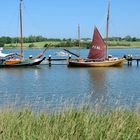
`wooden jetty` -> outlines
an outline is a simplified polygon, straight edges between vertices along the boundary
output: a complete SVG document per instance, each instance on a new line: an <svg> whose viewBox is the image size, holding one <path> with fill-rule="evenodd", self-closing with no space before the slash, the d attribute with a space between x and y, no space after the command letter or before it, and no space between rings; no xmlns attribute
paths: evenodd
<svg viewBox="0 0 140 140"><path fill-rule="evenodd" d="M50 66L53 65L67 65L67 63L69 59L73 59L73 60L75 59L70 57L72 56L70 54L68 58L52 58L50 54L49 57L44 60L41 64L46 64ZM127 55L129 56L124 56L125 60L126 59L128 66L132 66L132 62L135 61L137 62L137 66L139 66L140 56L135 56L129 55L131 56ZM59 63L55 64L51 62L55 62L58 61L64 62L65 60L65 63Z"/></svg>
<svg viewBox="0 0 140 140"><path fill-rule="evenodd" d="M140 56L139 57L137 56L132 57L134 56L128 56L125 58L127 61L128 66L131 66L133 61L136 61L137 62L137 66L139 66Z"/></svg>
<svg viewBox="0 0 140 140"><path fill-rule="evenodd" d="M67 65L68 58L69 59L71 59L71 56L70 56L67 58L52 58L50 54L49 57L44 60L41 64L45 64L44 65L46 64L50 66L53 65ZM65 60L65 63L59 63L55 64L51 62L55 62L58 61L64 62Z"/></svg>

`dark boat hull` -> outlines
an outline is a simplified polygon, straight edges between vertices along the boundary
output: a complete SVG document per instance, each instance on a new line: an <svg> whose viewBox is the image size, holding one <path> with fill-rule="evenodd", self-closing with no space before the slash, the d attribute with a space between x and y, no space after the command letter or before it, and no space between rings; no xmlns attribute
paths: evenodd
<svg viewBox="0 0 140 140"><path fill-rule="evenodd" d="M19 67L32 66L39 65L44 59L45 61L45 57L44 56L41 60L41 58L33 60L29 60L29 59L22 60L18 63L14 64L8 64L4 63L7 61L5 60L1 60L0 63L0 68L7 67Z"/></svg>

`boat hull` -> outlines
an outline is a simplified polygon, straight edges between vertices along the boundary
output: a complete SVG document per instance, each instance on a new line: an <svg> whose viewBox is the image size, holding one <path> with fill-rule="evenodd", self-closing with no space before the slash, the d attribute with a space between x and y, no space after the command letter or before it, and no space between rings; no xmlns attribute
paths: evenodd
<svg viewBox="0 0 140 140"><path fill-rule="evenodd" d="M44 59L45 61L45 57L41 59L30 60L28 59L22 60L17 63L11 63L16 61L11 60L13 61L11 61L1 60L0 63L0 68L7 67L19 67L28 66L32 66L39 65Z"/></svg>
<svg viewBox="0 0 140 140"><path fill-rule="evenodd" d="M125 59L123 58L119 58L121 59L113 60L108 60L95 62L93 61L88 62L84 61L84 62L73 61L69 61L68 66L71 67L105 67L118 66L122 66L124 63Z"/></svg>

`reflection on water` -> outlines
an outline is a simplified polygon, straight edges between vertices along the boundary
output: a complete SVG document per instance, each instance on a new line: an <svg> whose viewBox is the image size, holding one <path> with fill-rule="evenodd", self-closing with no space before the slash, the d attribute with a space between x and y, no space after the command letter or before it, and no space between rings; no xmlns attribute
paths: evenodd
<svg viewBox="0 0 140 140"><path fill-rule="evenodd" d="M92 87L89 87L93 90L92 95L92 96L96 96L100 97L98 96L103 96L107 93L106 80L107 76L106 78L106 73L105 68L91 68L87 70L89 71L88 72L90 79L91 84L89 85Z"/></svg>
<svg viewBox="0 0 140 140"><path fill-rule="evenodd" d="M104 101L106 105L114 105L118 104L122 106L132 106L130 107L137 105L140 101L140 94L139 96L140 90L140 85L139 87L140 80L139 76L140 68L135 65L133 67L129 67L126 65L122 66L124 67L116 67L102 68L88 69L89 74L92 85L93 92L92 92L90 100L93 102L97 100L102 100L103 103Z"/></svg>
<svg viewBox="0 0 140 140"><path fill-rule="evenodd" d="M140 102L140 85L139 87L140 79L139 75L140 71L140 65L138 68L135 62L132 67L128 67L126 64L122 67L95 68L69 68L65 65L53 65L50 67L47 65L42 65L33 67L19 68L4 68L0 69L0 105L6 105L12 102L18 106L26 104L30 104L35 107L42 108L53 108L61 106L66 100L69 102L73 101L77 104L82 103L84 99L88 103L93 104L99 100L106 101L105 105L111 106L119 100L120 104L123 105L125 104L129 106L133 106ZM121 54L125 54L125 50L116 50ZM84 56L87 52L87 50L84 50L82 55ZM49 54L56 51L52 50L54 51L46 52ZM111 50L114 55L116 51ZM140 49L138 53L136 54L140 53Z"/></svg>
<svg viewBox="0 0 140 140"><path fill-rule="evenodd" d="M115 85L114 84L116 81L117 77L119 77L119 70L121 73L124 69L124 67L105 67L99 68L101 67L98 67L94 68L89 68L88 70L88 74L90 81L90 85L91 91L89 101L90 99L90 104L93 104L99 102L104 105L106 106L112 104L116 104L117 100L116 100L120 95L117 88L115 92L113 90ZM114 93L113 95L111 94ZM120 88L121 90L121 87Z"/></svg>

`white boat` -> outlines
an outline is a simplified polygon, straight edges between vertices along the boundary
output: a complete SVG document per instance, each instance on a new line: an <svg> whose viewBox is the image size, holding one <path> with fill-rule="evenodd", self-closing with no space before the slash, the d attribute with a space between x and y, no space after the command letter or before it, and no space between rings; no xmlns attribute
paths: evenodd
<svg viewBox="0 0 140 140"><path fill-rule="evenodd" d="M69 54L65 52L61 51L57 52L56 51L55 55L60 56L69 56Z"/></svg>
<svg viewBox="0 0 140 140"><path fill-rule="evenodd" d="M0 58L4 58L10 56L15 55L15 53L11 53L7 54L2 52L3 48L1 46L0 51Z"/></svg>

